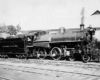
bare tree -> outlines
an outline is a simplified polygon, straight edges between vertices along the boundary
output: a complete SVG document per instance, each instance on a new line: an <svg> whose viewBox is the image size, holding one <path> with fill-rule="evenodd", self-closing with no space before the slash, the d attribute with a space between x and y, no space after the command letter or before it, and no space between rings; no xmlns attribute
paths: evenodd
<svg viewBox="0 0 100 80"><path fill-rule="evenodd" d="M18 31L19 32L21 29L21 28L18 24L16 27L12 25L7 25L9 26L2 25L4 26L0 26L0 32L2 33L6 33L12 35L16 35Z"/></svg>

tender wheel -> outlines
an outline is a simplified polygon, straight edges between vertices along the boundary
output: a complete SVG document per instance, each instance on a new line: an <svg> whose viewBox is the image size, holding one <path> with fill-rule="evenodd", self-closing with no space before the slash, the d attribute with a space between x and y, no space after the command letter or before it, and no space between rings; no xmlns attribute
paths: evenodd
<svg viewBox="0 0 100 80"><path fill-rule="evenodd" d="M20 59L20 55L16 55L16 58Z"/></svg>
<svg viewBox="0 0 100 80"><path fill-rule="evenodd" d="M39 48L37 54L37 58L41 59L45 59L45 58L47 55L47 53L45 49L41 48Z"/></svg>
<svg viewBox="0 0 100 80"><path fill-rule="evenodd" d="M22 55L19 55L19 59L22 59Z"/></svg>
<svg viewBox="0 0 100 80"><path fill-rule="evenodd" d="M50 52L52 59L57 60L61 59L61 52L62 52L60 48L56 47L54 47Z"/></svg>
<svg viewBox="0 0 100 80"><path fill-rule="evenodd" d="M90 61L90 56L88 55L83 55L82 58L83 62L85 62L86 63Z"/></svg>
<svg viewBox="0 0 100 80"><path fill-rule="evenodd" d="M5 58L8 58L8 55L5 55Z"/></svg>

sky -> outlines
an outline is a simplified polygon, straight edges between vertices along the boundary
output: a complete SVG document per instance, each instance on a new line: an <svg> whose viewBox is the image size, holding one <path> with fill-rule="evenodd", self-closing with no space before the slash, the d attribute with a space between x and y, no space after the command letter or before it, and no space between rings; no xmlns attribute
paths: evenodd
<svg viewBox="0 0 100 80"><path fill-rule="evenodd" d="M100 10L100 0L0 0L0 25L13 25L15 26L19 24L20 25L22 30L40 30L53 29L57 29L61 27L70 28L78 28L81 23L81 19L82 15L81 13L82 11L83 6L84 8L84 21L85 27L88 27L90 25L94 27L100 27L100 15L95 15L91 16L91 14L95 12L96 10Z"/></svg>

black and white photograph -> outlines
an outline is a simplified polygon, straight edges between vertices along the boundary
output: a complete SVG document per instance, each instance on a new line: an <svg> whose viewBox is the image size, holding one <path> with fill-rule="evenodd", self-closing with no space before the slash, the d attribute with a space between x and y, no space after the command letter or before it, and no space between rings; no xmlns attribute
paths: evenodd
<svg viewBox="0 0 100 80"><path fill-rule="evenodd" d="M0 80L100 80L100 0L0 0Z"/></svg>

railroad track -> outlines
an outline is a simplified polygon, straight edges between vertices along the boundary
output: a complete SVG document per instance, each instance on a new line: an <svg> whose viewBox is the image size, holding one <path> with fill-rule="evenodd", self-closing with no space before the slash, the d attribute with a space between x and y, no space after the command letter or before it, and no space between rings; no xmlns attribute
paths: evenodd
<svg viewBox="0 0 100 80"><path fill-rule="evenodd" d="M71 67L82 68L88 69L92 69L91 68L96 70L100 70L100 64L98 63L92 63L94 62L90 63L92 62L88 63L84 63L79 61L61 61L47 60L42 60L34 59L30 60L32 59L28 60L22 59L24 60L18 59L6 59L7 62L9 62L9 61L13 63L20 63L31 64L35 63L36 64L47 65L60 66L65 66L69 67L67 66ZM2 61L5 61L5 59L2 59Z"/></svg>
<svg viewBox="0 0 100 80"><path fill-rule="evenodd" d="M13 80L8 78L2 77L0 76L0 80Z"/></svg>
<svg viewBox="0 0 100 80"><path fill-rule="evenodd" d="M71 75L75 75L76 76L76 75L79 75L80 76L81 75L81 76L85 76L85 78L90 77L93 78L93 80L95 79L95 80L99 80L100 79L100 75L93 75L93 74L80 73L80 72L59 71L59 70L52 70L52 69L43 69L43 68L36 68L36 67L17 66L18 67L18 69L17 68L14 68L15 67L14 65L8 65L8 64L0 64L1 67L3 65L3 66L8 66L8 67L3 67L3 69L5 69L5 70L11 70L11 71L20 71L25 73L31 73L31 74L40 74L40 75L52 76L52 77L62 77L60 76L62 74L70 75L71 76ZM10 80L10 79L5 79L5 80ZM9 68L10 66L11 68ZM52 73L51 75L50 73ZM13 70L12 67L13 67ZM24 67L24 70L23 70ZM91 80L92 80L92 79Z"/></svg>

